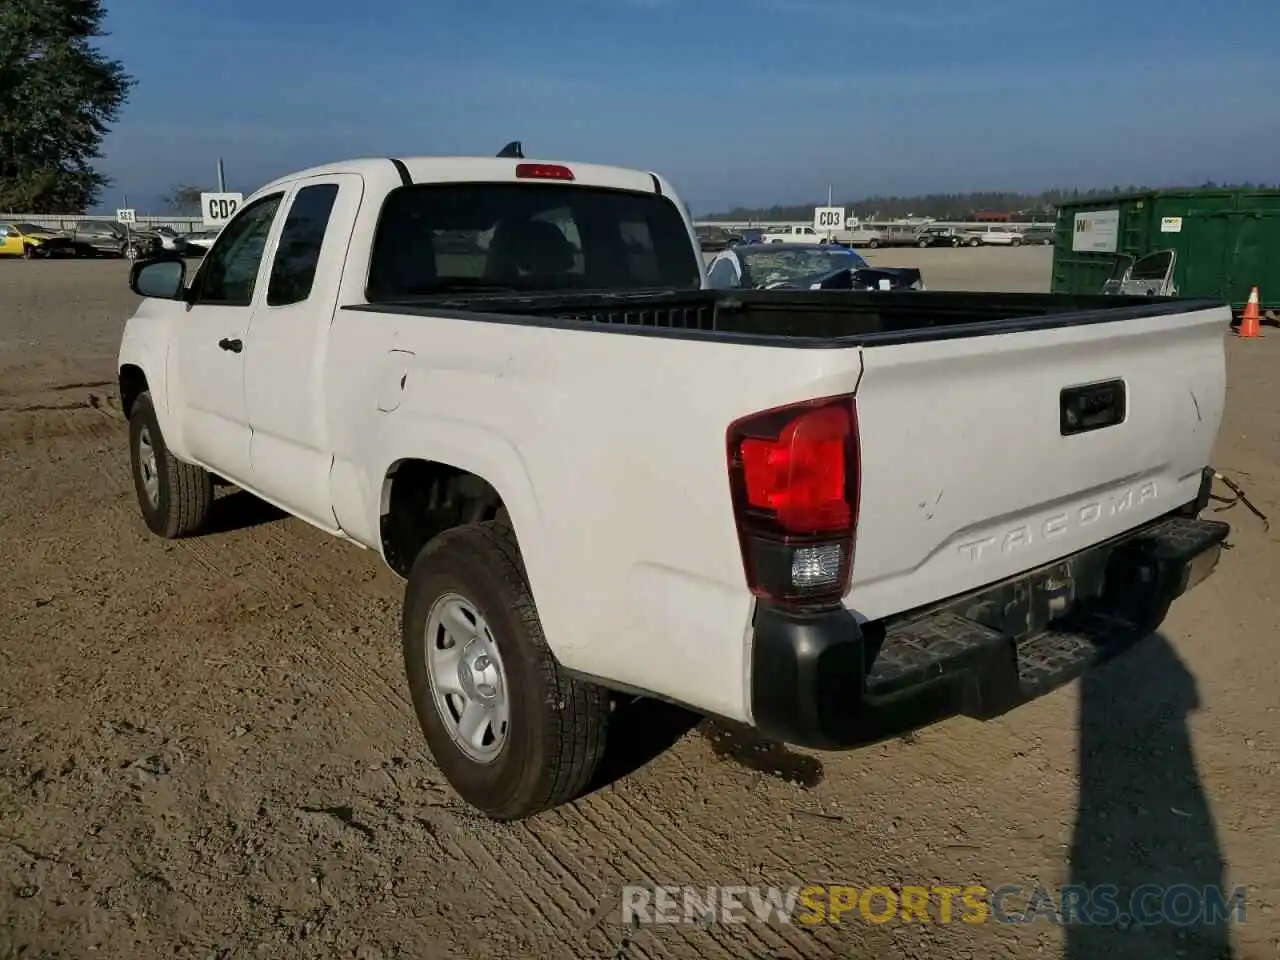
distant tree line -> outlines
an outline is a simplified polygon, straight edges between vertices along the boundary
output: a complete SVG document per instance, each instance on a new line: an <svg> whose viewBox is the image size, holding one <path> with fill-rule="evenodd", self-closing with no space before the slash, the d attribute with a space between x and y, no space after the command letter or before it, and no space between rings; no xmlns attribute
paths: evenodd
<svg viewBox="0 0 1280 960"><path fill-rule="evenodd" d="M910 216L949 220L969 220L981 213L1009 214L1013 221L1045 220L1055 218L1059 205L1084 200L1099 200L1119 195L1143 192L1157 188L1134 185L1116 185L1108 188L1088 189L1054 189L1035 194L1012 192L939 193L911 196L877 196L839 202L850 214L865 220L897 219ZM706 214L705 219L736 221L807 221L812 218L814 207L826 205L824 200L801 205L775 205L767 207L738 207L728 211ZM1263 188L1267 185L1248 183L1232 184L1205 182L1201 188Z"/></svg>

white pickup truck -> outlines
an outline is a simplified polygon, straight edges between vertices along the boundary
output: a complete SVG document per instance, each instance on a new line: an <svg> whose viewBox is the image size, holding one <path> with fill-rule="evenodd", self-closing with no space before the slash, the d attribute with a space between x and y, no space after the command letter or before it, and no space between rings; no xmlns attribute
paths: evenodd
<svg viewBox="0 0 1280 960"><path fill-rule="evenodd" d="M823 240L825 235L820 233L812 225L785 225L765 232L760 239L762 243L814 244Z"/></svg>
<svg viewBox="0 0 1280 960"><path fill-rule="evenodd" d="M1214 568L1227 525L1200 519L1213 473L1206 467L1224 408L1226 307L1210 302L1117 296L709 290L689 213L660 176L622 168L501 158L364 159L306 170L261 187L226 226L188 284L183 259L168 254L134 265L129 283L144 300L124 329L118 368L140 510L151 531L166 538L195 534L209 515L219 477L381 557L407 579L402 637L409 691L432 755L459 795L492 818L517 819L569 800L585 790L603 754L617 697L653 696L747 724L778 740L816 748L854 747L956 713L983 718L1006 710L1145 635L1175 597Z"/></svg>

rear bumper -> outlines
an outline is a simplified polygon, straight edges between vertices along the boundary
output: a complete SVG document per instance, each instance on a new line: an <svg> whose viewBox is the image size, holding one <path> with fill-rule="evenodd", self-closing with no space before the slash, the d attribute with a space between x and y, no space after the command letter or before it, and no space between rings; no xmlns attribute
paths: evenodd
<svg viewBox="0 0 1280 960"><path fill-rule="evenodd" d="M755 616L751 692L753 721L762 734L784 742L821 749L839 749L870 743L958 714L989 719L1068 682L1090 666L1120 653L1155 630L1174 600L1208 576L1216 566L1229 525L1195 518L1203 504L1196 502L1185 510L1042 568L924 610L880 622L860 624L846 609L801 616L761 603Z"/></svg>

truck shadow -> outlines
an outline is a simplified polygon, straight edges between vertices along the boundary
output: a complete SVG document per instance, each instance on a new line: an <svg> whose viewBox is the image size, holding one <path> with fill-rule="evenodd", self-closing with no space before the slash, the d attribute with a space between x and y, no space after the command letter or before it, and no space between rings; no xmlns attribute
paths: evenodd
<svg viewBox="0 0 1280 960"><path fill-rule="evenodd" d="M716 718L710 718L678 706L655 700L641 698L619 700L611 720L607 751L587 792L593 792L636 772L668 750L694 729L706 739L716 756L757 773L795 783L807 788L815 786L824 779L824 767L817 758L793 751L785 745L764 737L752 728Z"/></svg>
<svg viewBox="0 0 1280 960"><path fill-rule="evenodd" d="M287 518L287 514L278 508L245 491L232 488L216 498L212 506L209 519L204 532L208 534L227 533Z"/></svg>
<svg viewBox="0 0 1280 960"><path fill-rule="evenodd" d="M1093 923L1070 922L1066 916L1066 960L1094 960L1105 957L1202 960L1222 960L1233 957L1224 907L1212 916L1212 898L1217 895L1230 907L1230 892L1224 889L1224 861L1205 790L1198 774L1186 718L1200 705L1195 680L1166 638L1155 633L1115 660L1085 673L1080 679L1078 804L1071 850L1069 882L1087 892L1091 911L1099 907L1099 891L1113 892L1115 910L1092 915ZM1144 918L1157 919L1153 925L1142 924Z"/></svg>

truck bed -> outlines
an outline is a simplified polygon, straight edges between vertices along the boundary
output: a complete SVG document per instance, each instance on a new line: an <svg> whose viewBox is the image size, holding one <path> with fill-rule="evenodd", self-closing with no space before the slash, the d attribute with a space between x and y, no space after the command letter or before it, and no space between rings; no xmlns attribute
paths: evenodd
<svg viewBox="0 0 1280 960"><path fill-rule="evenodd" d="M576 328L589 323L614 332L718 339L775 346L848 348L855 346L990 335L1174 314L1217 307L1218 301L1138 296L963 292L746 291L727 294L722 291L681 291L637 295L585 294L437 296L350 306L344 309L408 315L466 318L484 321Z"/></svg>

